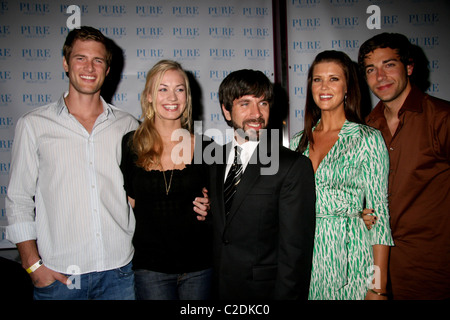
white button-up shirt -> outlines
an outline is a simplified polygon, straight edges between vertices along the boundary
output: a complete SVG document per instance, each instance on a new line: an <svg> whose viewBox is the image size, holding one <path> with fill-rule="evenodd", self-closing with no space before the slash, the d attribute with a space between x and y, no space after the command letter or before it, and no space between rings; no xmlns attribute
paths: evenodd
<svg viewBox="0 0 450 320"><path fill-rule="evenodd" d="M58 272L69 273L71 269L81 273L109 270L125 265L131 260L133 253L132 238L135 227L134 216L128 205L123 185L123 177L119 167L121 159L121 142L124 134L137 128L138 124L135 118L102 100L104 111L98 118L90 134L68 111L62 96L59 101L30 111L18 120L13 144L9 186L5 202L8 222L7 237L13 243L36 239L39 253L45 266Z"/></svg>

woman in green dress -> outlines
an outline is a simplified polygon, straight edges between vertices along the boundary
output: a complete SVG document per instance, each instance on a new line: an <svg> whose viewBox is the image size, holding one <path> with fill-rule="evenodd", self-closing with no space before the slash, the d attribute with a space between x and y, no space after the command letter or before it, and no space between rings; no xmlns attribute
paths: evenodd
<svg viewBox="0 0 450 320"><path fill-rule="evenodd" d="M315 172L316 190L316 228L312 272L309 296L310 300L339 300L386 299L386 290L389 246L393 245L389 223L389 217L387 197L387 186L389 159L386 147L380 132L363 124L360 113L360 104L361 98L356 69L352 61L345 53L337 51L324 51L317 55L309 70L305 114L305 128L291 139L290 148L310 157ZM365 207L374 209L378 217L377 224L368 230L361 217L361 213Z"/></svg>

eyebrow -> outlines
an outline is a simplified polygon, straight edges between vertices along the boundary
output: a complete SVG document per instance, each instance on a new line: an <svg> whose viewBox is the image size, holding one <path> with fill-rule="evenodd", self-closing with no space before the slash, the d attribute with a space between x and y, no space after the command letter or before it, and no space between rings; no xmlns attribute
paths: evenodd
<svg viewBox="0 0 450 320"><path fill-rule="evenodd" d="M343 76L342 74L329 74L328 77L338 77ZM313 77L321 77L321 75L317 74L313 74Z"/></svg>
<svg viewBox="0 0 450 320"><path fill-rule="evenodd" d="M182 86L185 87L187 86L183 83L179 83L181 84L177 84L176 87ZM166 87L170 85L167 84L161 83L158 85L162 86L166 86Z"/></svg>
<svg viewBox="0 0 450 320"><path fill-rule="evenodd" d="M392 61L400 61L399 59L395 58L389 58L391 59L384 60L383 59L382 64L384 64L388 63ZM372 67L375 65L373 64L368 64L370 65L366 65L365 68Z"/></svg>
<svg viewBox="0 0 450 320"><path fill-rule="evenodd" d="M251 99L240 98L242 99L237 99L237 102L241 103L242 102L249 102L250 100Z"/></svg>
<svg viewBox="0 0 450 320"><path fill-rule="evenodd" d="M74 54L73 57L80 57L87 58L87 55L81 54ZM93 57L93 59L99 59L103 61L106 61L106 58L100 57Z"/></svg>
<svg viewBox="0 0 450 320"><path fill-rule="evenodd" d="M249 102L251 101L251 99L243 98L239 98L241 99L236 99L237 104L238 103L242 103ZM264 98L259 101L260 102L268 102L268 100Z"/></svg>

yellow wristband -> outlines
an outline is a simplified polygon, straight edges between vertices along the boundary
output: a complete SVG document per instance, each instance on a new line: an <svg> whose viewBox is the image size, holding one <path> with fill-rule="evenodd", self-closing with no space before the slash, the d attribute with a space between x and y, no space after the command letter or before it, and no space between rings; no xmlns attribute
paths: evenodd
<svg viewBox="0 0 450 320"><path fill-rule="evenodd" d="M40 260L38 261L27 269L25 270L30 274L36 270L43 264L42 260Z"/></svg>

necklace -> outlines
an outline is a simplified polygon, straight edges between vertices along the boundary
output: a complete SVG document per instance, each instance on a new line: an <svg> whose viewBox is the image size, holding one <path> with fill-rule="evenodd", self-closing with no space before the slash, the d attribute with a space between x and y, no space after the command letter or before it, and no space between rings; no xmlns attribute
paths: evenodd
<svg viewBox="0 0 450 320"><path fill-rule="evenodd" d="M167 196L170 190L173 176L174 169L173 169L170 176L169 184L167 186L167 179L166 181L165 171L162 171L164 179L165 184L165 188L166 194Z"/></svg>
<svg viewBox="0 0 450 320"><path fill-rule="evenodd" d="M178 161L179 154L178 156L175 162L174 162L172 171L170 177L169 184L167 184L167 181L164 169L161 164L161 167L164 179L165 185L166 196L167 195L168 195L170 190L172 181L173 175L175 168L176 164Z"/></svg>

